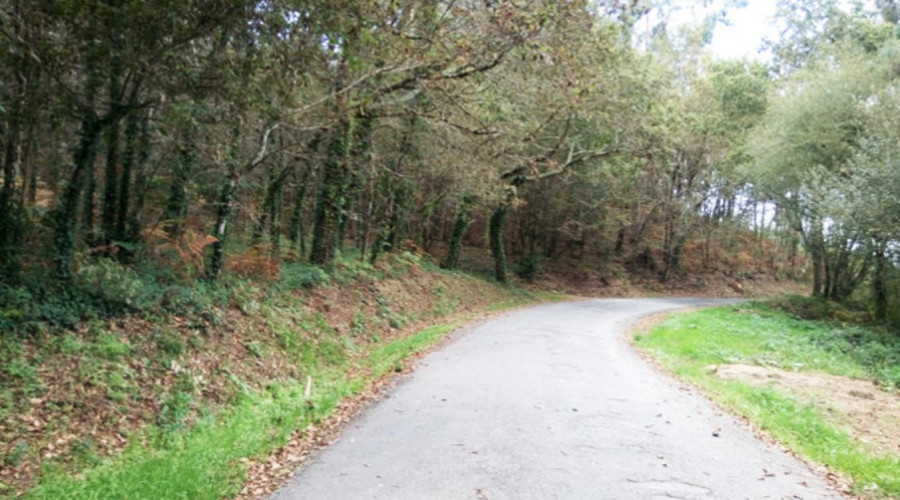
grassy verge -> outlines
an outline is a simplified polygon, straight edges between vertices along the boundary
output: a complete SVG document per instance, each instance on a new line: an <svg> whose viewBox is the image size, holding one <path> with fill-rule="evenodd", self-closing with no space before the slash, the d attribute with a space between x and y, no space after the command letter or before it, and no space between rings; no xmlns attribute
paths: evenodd
<svg viewBox="0 0 900 500"><path fill-rule="evenodd" d="M343 362L322 361L307 363L311 389L307 397L307 379L274 383L264 390L245 389L232 406L201 419L191 426L176 432L150 429L144 439L137 440L125 451L75 475L63 472L48 472L37 486L27 492L24 498L121 499L167 498L218 499L234 496L240 491L246 474L246 464L265 457L285 444L296 431L318 423L332 415L343 399L367 390L371 382L390 372L402 371L405 361L440 341L460 323L432 326L388 342L374 342L355 352L351 359ZM485 309L496 310L518 306L535 298L519 293L510 293Z"/></svg>
<svg viewBox="0 0 900 500"><path fill-rule="evenodd" d="M821 463L853 480L855 493L871 497L900 497L900 455L878 456L828 420L820 409L802 400L767 386L759 387L739 381L719 378L711 367L728 364L760 365L795 371L811 371L856 378L871 378L890 388L900 382L899 350L890 335L856 326L846 327L839 324L802 320L767 305L753 304L748 306L719 308L672 316L662 324L635 337L637 345L650 353L676 375L699 386L715 399L751 420L778 440L809 460Z"/></svg>

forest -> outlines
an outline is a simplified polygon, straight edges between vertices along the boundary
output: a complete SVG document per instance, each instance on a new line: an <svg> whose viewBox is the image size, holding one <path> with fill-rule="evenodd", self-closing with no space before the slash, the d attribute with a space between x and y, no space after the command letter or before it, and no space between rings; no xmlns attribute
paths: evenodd
<svg viewBox="0 0 900 500"><path fill-rule="evenodd" d="M490 248L497 281L506 282L509 264L531 276L542 263L566 256L620 262L630 271L650 273L662 283L693 270L683 265L687 253L709 266L723 255L740 256L730 267L758 266L784 276L809 278L813 296L866 302L878 320L887 320L895 294L900 175L896 166L898 46L897 5L891 0L847 9L834 0L789 0L779 3L783 38L768 41L769 62L713 59L706 47L716 23L727 22L728 9L710 15L697 28L668 29L663 19L649 30L636 28L645 16L674 7L637 2L216 1L110 0L43 2L3 1L0 78L3 177L0 192L0 271L4 296L35 298L74 290L98 273L151 273L155 280L216 280L231 272L277 276L281 261L307 261L326 270L348 246L373 263L385 252L411 247L435 254L445 268L456 268L463 245Z"/></svg>

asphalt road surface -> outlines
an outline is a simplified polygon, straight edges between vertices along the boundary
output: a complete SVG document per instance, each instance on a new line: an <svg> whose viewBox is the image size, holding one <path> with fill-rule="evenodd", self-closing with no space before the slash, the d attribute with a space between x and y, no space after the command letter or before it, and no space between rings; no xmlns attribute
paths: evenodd
<svg viewBox="0 0 900 500"><path fill-rule="evenodd" d="M843 498L803 463L754 437L746 425L715 408L703 397L644 362L629 345L623 331L639 317L664 310L715 302L689 299L616 299L560 303L518 310L476 326L447 347L424 358L415 372L395 388L389 397L366 411L335 444L319 453L275 498L279 500L312 499L472 499L476 500L527 499L807 499Z"/></svg>

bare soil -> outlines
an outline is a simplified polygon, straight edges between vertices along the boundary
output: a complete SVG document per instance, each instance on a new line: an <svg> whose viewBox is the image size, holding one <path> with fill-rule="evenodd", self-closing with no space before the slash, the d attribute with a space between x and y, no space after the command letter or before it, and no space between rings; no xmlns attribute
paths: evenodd
<svg viewBox="0 0 900 500"><path fill-rule="evenodd" d="M900 456L900 394L883 390L871 381L854 379L828 374L808 372L793 372L769 367L735 364L710 367L719 378L742 381L757 386L772 386L822 410L827 419L877 454Z"/></svg>

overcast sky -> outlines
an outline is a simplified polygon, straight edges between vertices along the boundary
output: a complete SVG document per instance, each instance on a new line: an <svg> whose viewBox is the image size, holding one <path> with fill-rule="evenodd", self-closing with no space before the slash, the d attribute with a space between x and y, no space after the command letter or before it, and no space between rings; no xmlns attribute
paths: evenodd
<svg viewBox="0 0 900 500"><path fill-rule="evenodd" d="M711 49L716 56L723 58L739 58L744 57L760 59L761 55L756 52L765 37L775 38L777 31L773 25L773 17L775 13L775 0L749 0L747 7L734 11L728 16L733 25L729 26L719 25L714 33Z"/></svg>

